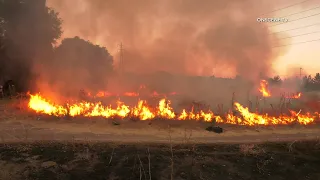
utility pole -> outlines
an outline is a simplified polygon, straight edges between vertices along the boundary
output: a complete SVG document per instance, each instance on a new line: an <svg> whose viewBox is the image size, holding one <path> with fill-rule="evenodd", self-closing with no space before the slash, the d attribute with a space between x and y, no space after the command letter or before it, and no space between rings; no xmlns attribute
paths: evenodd
<svg viewBox="0 0 320 180"><path fill-rule="evenodd" d="M121 75L123 75L124 69L123 54L123 46L122 41L119 46L120 59L119 60L119 70Z"/></svg>
<svg viewBox="0 0 320 180"><path fill-rule="evenodd" d="M300 66L300 84L302 85L303 84L302 75L302 70L303 70Z"/></svg>

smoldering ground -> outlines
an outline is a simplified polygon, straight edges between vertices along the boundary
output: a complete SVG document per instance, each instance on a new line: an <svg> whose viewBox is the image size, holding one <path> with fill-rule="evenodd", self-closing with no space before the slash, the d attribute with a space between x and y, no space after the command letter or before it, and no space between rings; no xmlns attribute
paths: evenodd
<svg viewBox="0 0 320 180"><path fill-rule="evenodd" d="M127 80L123 80L121 85L112 83L110 79L106 88L104 83L101 88L115 89L136 88L141 84L141 77L144 77L146 85L173 91L177 89L194 98L205 99L217 97L224 99L230 99L231 94L235 91L247 93L253 86L245 85L240 82L230 83L230 80L215 82L193 78L188 76L214 76L230 77L241 76L244 80L256 83L259 78L269 75L272 71L272 64L277 57L285 52L286 48L272 48L280 44L276 35L271 35L266 23L258 23L256 20L262 12L271 12L274 5L270 1L260 2L245 0L231 0L227 1L221 0L206 0L199 2L191 0L177 1L157 1L139 0L135 1L125 0L116 1L108 0L80 0L76 3L72 1L48 0L47 5L57 10L63 20L64 37L72 37L77 35L94 43L106 46L117 61L119 58L118 45L121 41L124 45L124 71L140 75L141 76L131 76ZM64 72L74 67L67 65L62 68L52 70L49 68L45 73L55 72L57 80L83 84L81 74L76 77L72 76L66 76ZM163 76L150 78L150 74L161 71L180 76L166 80ZM83 67L84 74L91 74L99 64L94 63L95 59L88 59L93 65ZM102 72L97 78L104 82L108 77ZM134 85L123 88L129 82ZM61 61L62 65L69 60ZM115 63L115 68L119 64ZM140 79L133 79L139 77Z"/></svg>

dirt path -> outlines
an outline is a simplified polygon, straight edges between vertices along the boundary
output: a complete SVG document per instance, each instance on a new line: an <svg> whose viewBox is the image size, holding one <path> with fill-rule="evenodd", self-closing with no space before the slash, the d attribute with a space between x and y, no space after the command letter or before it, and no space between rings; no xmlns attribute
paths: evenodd
<svg viewBox="0 0 320 180"><path fill-rule="evenodd" d="M205 128L211 124L195 122L171 121L155 121L151 123L142 121L138 122L121 121L119 125L114 125L111 121L107 121L83 119L75 119L70 121L63 119L36 119L32 117L19 120L13 118L0 121L0 137L3 142L38 141L46 140L67 141L73 141L77 140L84 141L107 141L128 142L143 142L166 143L172 142L177 143L184 143L188 142L199 143L217 143L226 142L230 143L249 142L280 141L291 141L317 139L320 135L319 127L315 126L297 126L291 127L287 126L277 127L245 127L239 126L221 125L225 132L218 134L206 131Z"/></svg>

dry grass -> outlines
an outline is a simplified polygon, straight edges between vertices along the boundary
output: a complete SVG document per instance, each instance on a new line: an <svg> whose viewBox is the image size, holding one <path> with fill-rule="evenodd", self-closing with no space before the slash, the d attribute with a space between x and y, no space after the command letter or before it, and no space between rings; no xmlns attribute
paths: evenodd
<svg viewBox="0 0 320 180"><path fill-rule="evenodd" d="M192 129L189 129L189 130L186 128L184 128L184 141L186 144L190 143L192 136Z"/></svg>
<svg viewBox="0 0 320 180"><path fill-rule="evenodd" d="M192 122L186 127L187 122L180 122L179 126L171 122L162 120L166 122L153 122L151 127L142 122L122 122L120 126L113 126L109 124L100 125L102 124L79 125L72 122L61 124L56 124L55 121L46 121L44 116L43 121L26 121L19 125L19 131L13 130L9 132L2 128L7 124L0 124L0 130L2 130L1 137L2 142L6 141L5 135L24 143L33 140L35 131L27 126L31 124L35 127L40 128L55 128L65 132L74 133L71 141L73 152L75 152L77 159L82 159L93 163L94 161L91 157L97 153L93 151L95 144L91 141L89 135L84 138L86 146L80 153L76 136L84 132L99 133L110 133L110 139L122 136L127 133L129 137L136 136L138 141L144 138L150 141L168 139L169 148L168 157L171 162L166 162L169 167L168 173L171 180L176 179L176 175L187 162L183 162L176 156L182 157L180 150L175 148L176 145L182 142L186 145L192 145L188 148L188 152L191 152L191 163L190 177L196 168L198 175L197 179L205 179L204 176L208 176L205 171L203 167L199 168L199 164L203 164L207 163L211 170L217 168L216 164L220 153L224 156L232 156L225 150L218 153L210 151L206 157L211 158L209 162L201 159L203 155L196 149L200 143L199 139L208 138L203 142L214 142L225 137L230 138L232 137L234 141L242 141L244 135L255 135L262 139L269 137L276 132L282 134L290 133L293 135L300 132L310 131L310 133L319 133L319 129L317 128L307 130L295 129L284 127L276 129L260 128L258 132L256 131L257 127L233 127L225 126L224 128L228 129L227 133L219 135L212 133L205 132L202 127L208 124ZM274 163L275 159L273 155L267 155L271 153L262 145L249 143L250 144L240 144L237 151L232 151L236 156L241 155L249 159L258 159L251 168L256 168L261 175L269 172L269 165ZM148 146L146 156L136 153L135 156L138 160L139 179L151 180L160 171L154 170L154 165L160 162L153 160L155 155L160 152L155 149ZM112 146L109 145L111 148L105 163L107 168L115 168L114 164L118 163L124 157L119 157L121 149L116 145ZM3 169L0 178L10 178L17 174L16 170L12 171L8 170L11 166L10 165ZM301 147L299 140L294 140L287 144L287 153L292 153L296 145ZM283 112L283 108L287 108L290 104L286 104L282 98L277 108L273 111ZM218 110L223 112L223 104L219 104ZM257 97L256 108L259 109L260 103ZM264 105L262 111L266 111L266 102L264 99ZM232 102L236 101L234 93L232 97ZM315 146L320 144L318 140ZM140 127L146 128L143 131ZM167 123L171 124L168 127ZM134 163L134 170L136 165ZM117 149L117 155L115 152Z"/></svg>
<svg viewBox="0 0 320 180"><path fill-rule="evenodd" d="M294 148L294 143L298 142L296 140L290 143L288 143L288 144L287 147L288 145L288 150L289 152L293 152Z"/></svg>
<svg viewBox="0 0 320 180"><path fill-rule="evenodd" d="M101 118L92 118L88 119L83 117L79 117L68 119L61 119L44 115L30 114L24 110L20 111L12 111L12 108L6 108L7 114L7 121L0 121L0 136L2 142L9 141L32 141L41 139L42 140L48 140L43 136L39 136L37 133L43 130L40 129L48 129L54 131L53 138L59 136L60 132L68 134L73 134L72 141L83 139L86 141L91 141L93 137L89 136L80 137L83 133L100 134L104 137L104 134L110 134L109 137L106 137L106 141L115 140L115 141L120 140L128 141L124 138L130 135L130 141L145 141L158 142L167 139L168 135L168 123L170 126L171 143L174 144L183 142L187 145L193 141L202 142L215 142L216 140L221 141L228 138L228 141L243 141L245 136L251 136L246 139L248 142L251 139L261 139L261 141L267 138L274 136L287 134L288 136L302 133L310 135L310 139L313 136L320 135L317 127L310 127L307 129L302 126L288 127L281 126L273 127L266 127L262 126L248 127L228 125L226 124L219 125L225 130L224 133L218 135L214 133L206 132L204 129L210 125L210 123L190 121L173 121L162 119L160 119L148 122L139 121L135 122L128 120L118 120L122 123L118 126L112 125L111 121ZM222 112L224 107L223 103L218 105L218 110ZM232 102L236 101L236 97L233 93ZM284 98L282 98L280 103L284 104ZM9 123L16 123L13 129L11 124ZM6 102L4 105L9 106L10 103ZM16 118L11 118L12 115ZM37 119L41 116L40 120Z"/></svg>
<svg viewBox="0 0 320 180"><path fill-rule="evenodd" d="M21 163L20 161L20 166L12 166L19 161L13 163L12 160L5 160L9 162L6 166L2 166L1 178L19 179L17 175L27 176L48 173L48 169L41 168L40 164L47 161L49 159L58 165L50 168L50 172L69 174L82 172L82 176L86 173L92 177L100 177L99 173L106 174L104 177L116 178L132 172L131 180L133 176L137 179L145 180L160 179L159 175L168 172L168 178L162 176L162 179L186 179L186 177L200 179L222 178L222 174L226 177L232 176L245 178L248 174L258 180L264 177L272 177L274 175L288 179L288 172L281 174L279 163L286 162L285 166L289 166L288 171L298 169L302 177L306 173L312 174L314 165L312 158L316 158L317 145L318 141L312 143L307 147L314 147L314 149L309 149L304 148L308 144L296 141L287 144L294 144L300 148L299 152L305 154L296 157L292 151L288 152L283 143L267 144L242 144L238 145L234 144L221 145L217 144L206 145L202 144L195 144L186 146L182 145L174 145L170 142L170 147L159 145L133 145L125 145L115 144L101 145L93 143L89 144L80 144L76 143L70 146L70 143L60 144L51 143L49 144L44 143L31 145L19 145L16 149L16 145L1 147L0 158L10 158L23 160L25 156L31 156L26 159L29 159L38 156L37 160L32 162L37 164L34 168L22 173L29 162ZM291 168L294 164L295 160L313 163L306 166L298 166ZM56 174L62 179L66 179L65 175L61 174ZM138 168L135 168L135 159L137 159ZM131 162L134 168L128 168ZM272 170L277 172L279 174L272 174ZM133 153L133 149L137 149L137 153ZM142 154L138 149L146 151ZM76 163L84 163L88 165L82 165ZM83 166L86 169L78 169ZM167 168L165 171L160 168ZM165 161L165 159L170 159L170 161ZM307 171L302 171L302 169L307 169ZM223 174L216 173L221 171ZM11 154L5 153L10 151ZM102 158L107 156L110 158Z"/></svg>
<svg viewBox="0 0 320 180"><path fill-rule="evenodd" d="M17 174L19 174L19 170L24 168L24 166L18 165L14 163L9 163L4 161L0 161L0 168L1 166L0 173L0 180L5 180L18 179L19 175Z"/></svg>
<svg viewBox="0 0 320 180"><path fill-rule="evenodd" d="M264 97L259 96L255 96L255 106L253 106L253 104L251 100L250 94L247 94L247 101L249 103L245 106L248 107L252 112L266 113L277 116L281 114L288 113L288 109L290 108L292 103L292 99L289 98L289 99L285 97L285 94L282 94L279 98L279 99L278 103L274 102L275 98L270 100ZM217 109L213 113L218 114L225 118L226 113L232 112L236 110L234 108L234 104L236 101L237 103L239 98L237 98L236 93L237 92L233 92L231 98L231 107L223 108L226 107L223 103L218 102L217 107ZM27 111L28 110L27 105L27 96L25 95L20 95L15 98L10 100L12 102L10 106L14 106L17 109L19 109L23 111ZM60 118L68 119L72 119L71 117L67 116L66 117L62 117ZM201 104L196 106L207 107L207 105Z"/></svg>
<svg viewBox="0 0 320 180"><path fill-rule="evenodd" d="M172 134L171 129L171 128L172 127L168 126L169 136L170 149L171 157L170 162L171 160L171 175L170 173L171 180L173 180L174 167L174 163L173 148L172 139L171 132Z"/></svg>
<svg viewBox="0 0 320 180"><path fill-rule="evenodd" d="M265 150L262 148L254 144L240 144L239 147L240 153L246 156L249 155L257 155L263 153L265 153Z"/></svg>

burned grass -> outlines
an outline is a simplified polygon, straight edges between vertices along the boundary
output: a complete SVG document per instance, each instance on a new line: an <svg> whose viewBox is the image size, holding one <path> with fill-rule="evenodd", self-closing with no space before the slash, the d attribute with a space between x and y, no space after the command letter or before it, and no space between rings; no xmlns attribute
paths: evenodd
<svg viewBox="0 0 320 180"><path fill-rule="evenodd" d="M0 147L0 179L67 179L88 180L92 179L96 180L103 179L144 179L148 180L165 179L269 179L319 179L320 175L319 171L320 165L320 143L317 141L305 141L303 142L296 141L292 142L286 142L254 144L181 144L129 144L82 142L43 142L19 144L1 144Z"/></svg>

